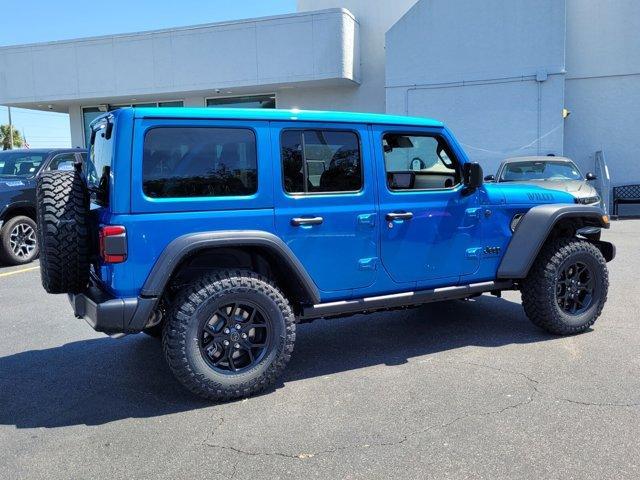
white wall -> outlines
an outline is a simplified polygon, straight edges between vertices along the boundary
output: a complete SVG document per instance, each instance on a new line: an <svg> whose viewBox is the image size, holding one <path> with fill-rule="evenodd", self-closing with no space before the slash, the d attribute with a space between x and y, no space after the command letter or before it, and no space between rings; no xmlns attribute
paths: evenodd
<svg viewBox="0 0 640 480"><path fill-rule="evenodd" d="M25 105L46 102L63 102L173 93L178 99L191 92L223 88L254 87L305 82L349 85L359 81L359 69L357 23L349 12L339 9L314 12L112 36L0 48L0 104Z"/></svg>
<svg viewBox="0 0 640 480"><path fill-rule="evenodd" d="M302 12L337 7L345 8L354 14L359 24L360 52L360 86L353 86L346 88L306 88L299 86L294 89L285 89L278 93L278 106L284 108L325 109L384 113L385 109L384 74L385 66L384 37L387 31L417 0L298 0L298 10Z"/></svg>
<svg viewBox="0 0 640 480"><path fill-rule="evenodd" d="M471 158L481 162L486 172L494 171L500 161L507 157L535 154L563 153L563 123L565 44L565 0L486 0L479 2L464 0L420 0L387 34L387 65L386 76L387 112L432 117L442 120L453 129Z"/></svg>
<svg viewBox="0 0 640 480"><path fill-rule="evenodd" d="M603 149L608 163L613 185L640 183L640 2L636 0L567 0L567 59L566 104L573 114L566 120L564 149L566 154L579 162L584 169L593 169L595 152Z"/></svg>

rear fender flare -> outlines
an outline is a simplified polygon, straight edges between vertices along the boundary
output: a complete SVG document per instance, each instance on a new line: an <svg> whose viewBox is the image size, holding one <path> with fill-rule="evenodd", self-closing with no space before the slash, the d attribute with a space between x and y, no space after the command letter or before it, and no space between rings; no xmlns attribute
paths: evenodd
<svg viewBox="0 0 640 480"><path fill-rule="evenodd" d="M288 246L278 237L268 232L260 231L245 230L241 231L227 231L205 232L183 235L173 240L163 251L155 263L140 292L141 297L160 297L174 272L184 259L206 249L221 247L261 247L270 251L284 264L290 274L294 275L309 302L314 303L320 303L320 295L318 289L306 270Z"/></svg>

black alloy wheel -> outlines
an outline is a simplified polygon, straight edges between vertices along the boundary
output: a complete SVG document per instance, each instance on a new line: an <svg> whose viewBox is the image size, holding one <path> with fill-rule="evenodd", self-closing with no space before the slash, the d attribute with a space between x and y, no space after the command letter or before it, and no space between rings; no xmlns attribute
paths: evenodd
<svg viewBox="0 0 640 480"><path fill-rule="evenodd" d="M592 303L595 284L594 275L586 264L582 262L570 262L562 267L560 273L556 281L556 296L559 307L567 314L575 315L579 315L588 310Z"/></svg>
<svg viewBox="0 0 640 480"><path fill-rule="evenodd" d="M211 318L205 320L200 327L199 336L199 344L201 353L206 362L216 371L226 374L240 372L250 368L260 362L270 347L272 327L269 318L260 307L245 300L231 303L226 303L218 308Z"/></svg>

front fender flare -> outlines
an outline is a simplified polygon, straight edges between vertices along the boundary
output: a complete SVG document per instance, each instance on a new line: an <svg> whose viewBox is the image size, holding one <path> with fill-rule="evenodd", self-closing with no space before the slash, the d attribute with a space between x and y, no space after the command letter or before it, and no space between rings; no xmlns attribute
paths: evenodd
<svg viewBox="0 0 640 480"><path fill-rule="evenodd" d="M570 218L578 218L584 220L587 225L603 228L609 228L609 223L604 220L605 213L600 207L583 205L559 204L538 205L530 209L519 222L500 264L497 274L497 278L504 279L520 279L526 277L530 268L554 226L560 221Z"/></svg>
<svg viewBox="0 0 640 480"><path fill-rule="evenodd" d="M157 297L161 296L168 282L176 268L184 259L200 250L219 247L261 247L267 249L274 254L284 263L291 274L295 276L310 302L314 304L320 302L320 295L318 289L306 270L288 246L278 237L270 233L262 231L245 230L239 231L228 231L204 232L183 235L173 240L163 251L155 263L140 292L141 297Z"/></svg>

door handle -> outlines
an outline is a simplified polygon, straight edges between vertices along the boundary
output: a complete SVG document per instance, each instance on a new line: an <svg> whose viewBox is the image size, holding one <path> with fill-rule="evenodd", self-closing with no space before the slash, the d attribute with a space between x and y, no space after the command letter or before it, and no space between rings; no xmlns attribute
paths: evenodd
<svg viewBox="0 0 640 480"><path fill-rule="evenodd" d="M413 218L413 214L412 212L392 213L387 213L385 217L387 221L402 220L409 220Z"/></svg>
<svg viewBox="0 0 640 480"><path fill-rule="evenodd" d="M314 225L318 225L323 223L323 217L298 217L296 218L292 218L291 221L291 225L294 226Z"/></svg>

